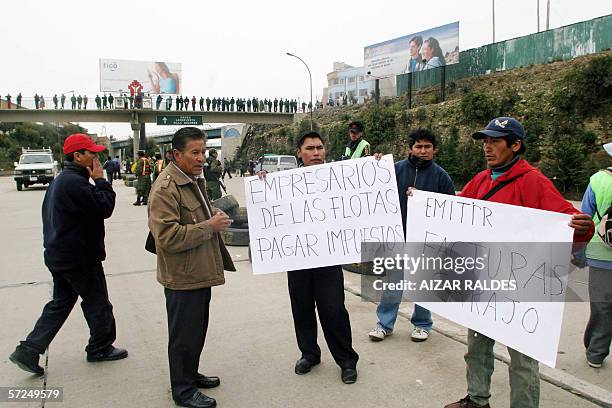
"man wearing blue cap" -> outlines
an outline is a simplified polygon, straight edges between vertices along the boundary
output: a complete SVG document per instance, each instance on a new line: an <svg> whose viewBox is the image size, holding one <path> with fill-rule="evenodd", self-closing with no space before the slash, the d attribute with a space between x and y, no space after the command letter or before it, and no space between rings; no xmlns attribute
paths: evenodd
<svg viewBox="0 0 612 408"><path fill-rule="evenodd" d="M574 228L574 242L587 243L593 235L594 227L591 217L586 214L581 213L562 197L551 181L537 169L520 157L526 150L525 141L525 131L521 123L515 119L507 117L501 117L492 120L485 129L471 135L474 139L483 141L483 149L488 168L475 176L465 187L460 196L568 214L573 214L569 226ZM465 356L467 371L468 395L459 401L448 405L444 408L464 408L489 407L491 377L494 370L494 356L493 349L495 341L469 328L468 333L468 350ZM511 408L535 408L539 406L540 383L538 361L508 347L511 360L509 369L511 389Z"/></svg>

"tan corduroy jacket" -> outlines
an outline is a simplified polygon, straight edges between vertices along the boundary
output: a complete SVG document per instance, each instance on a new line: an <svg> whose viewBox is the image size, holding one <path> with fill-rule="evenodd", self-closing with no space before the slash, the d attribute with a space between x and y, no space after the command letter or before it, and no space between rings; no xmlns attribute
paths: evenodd
<svg viewBox="0 0 612 408"><path fill-rule="evenodd" d="M235 271L235 267L219 233L214 233L209 223L209 209L214 213L219 210L213 209L205 195L205 185L202 179L194 181L183 173L174 163L170 163L158 177L150 192L148 201L149 227L155 240L157 253L157 279L164 287L175 290L191 290L225 284L224 270ZM197 190L198 184L204 196L205 203Z"/></svg>

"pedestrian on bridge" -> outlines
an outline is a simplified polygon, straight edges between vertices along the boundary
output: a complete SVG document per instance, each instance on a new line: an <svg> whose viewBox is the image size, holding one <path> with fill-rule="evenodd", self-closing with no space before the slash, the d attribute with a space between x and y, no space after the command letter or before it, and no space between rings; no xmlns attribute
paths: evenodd
<svg viewBox="0 0 612 408"><path fill-rule="evenodd" d="M38 94L36 93L35 92L34 99L35 105L35 109L38 110L39 108L39 104L40 98Z"/></svg>
<svg viewBox="0 0 612 408"><path fill-rule="evenodd" d="M201 96L199 99L199 105L200 111L204 111L204 98Z"/></svg>
<svg viewBox="0 0 612 408"><path fill-rule="evenodd" d="M107 109L108 107L108 98L106 94L104 92L102 99L102 103L103 109Z"/></svg>
<svg viewBox="0 0 612 408"><path fill-rule="evenodd" d="M19 93L16 98L17 108L21 107L22 98L22 94L20 93Z"/></svg>
<svg viewBox="0 0 612 408"><path fill-rule="evenodd" d="M71 99L71 105L73 110L76 109L76 104L77 100L74 94L72 94L70 101Z"/></svg>
<svg viewBox="0 0 612 408"><path fill-rule="evenodd" d="M163 98L162 97L161 95L158 95L156 99L156 110L159 110L160 108L161 103Z"/></svg>
<svg viewBox="0 0 612 408"><path fill-rule="evenodd" d="M192 110L195 111L196 109L196 101L197 101L195 96L192 96L191 102L192 106Z"/></svg>
<svg viewBox="0 0 612 408"><path fill-rule="evenodd" d="M12 95L8 94L7 93L6 98L8 109L11 109L11 96Z"/></svg>
<svg viewBox="0 0 612 408"><path fill-rule="evenodd" d="M190 99L189 100L188 96L185 96L184 101L183 100L184 104L185 111L188 111Z"/></svg>
<svg viewBox="0 0 612 408"><path fill-rule="evenodd" d="M64 109L66 98L66 96L62 93L60 100L61 104L61 109Z"/></svg>
<svg viewBox="0 0 612 408"><path fill-rule="evenodd" d="M101 108L101 99L98 94L97 96L96 94L95 100L96 106L99 111Z"/></svg>
<svg viewBox="0 0 612 408"><path fill-rule="evenodd" d="M112 94L109 94L108 99L109 105L112 110L114 107L114 98Z"/></svg>
<svg viewBox="0 0 612 408"><path fill-rule="evenodd" d="M170 111L172 106L172 102L173 100L171 96L168 96L166 99L166 110L169 111Z"/></svg>
<svg viewBox="0 0 612 408"><path fill-rule="evenodd" d="M53 278L53 299L45 305L41 315L31 332L16 348L9 358L22 369L40 376L44 374L44 370L39 364L39 358L46 350L68 317L79 297L82 301L81 307L90 331L89 343L85 348L88 362L101 362L127 358L127 351L113 346L116 336L116 329L113 307L110 302L102 263L106 256L104 244L104 221L113 214L116 195L109 183L105 180L102 167L96 155L107 148L96 144L85 134L73 134L66 139L63 146L65 161L64 169L47 189L42 206L44 260Z"/></svg>
<svg viewBox="0 0 612 408"><path fill-rule="evenodd" d="M206 111L210 111L211 104L211 100L208 96L205 101L206 101Z"/></svg>
<svg viewBox="0 0 612 408"><path fill-rule="evenodd" d="M41 94L40 99L40 105L41 109L45 109L45 101L43 96Z"/></svg>
<svg viewBox="0 0 612 408"><path fill-rule="evenodd" d="M84 108L86 111L87 107L88 99L87 95L84 95L83 98L83 102Z"/></svg>
<svg viewBox="0 0 612 408"><path fill-rule="evenodd" d="M80 111L82 107L82 96L79 94L77 98L77 102L78 108Z"/></svg>
<svg viewBox="0 0 612 408"><path fill-rule="evenodd" d="M57 94L54 94L53 98L52 99L54 105L54 109L58 110L58 99Z"/></svg>
<svg viewBox="0 0 612 408"><path fill-rule="evenodd" d="M182 96L178 96L178 94L175 99L175 110L177 111L179 110L181 105L182 105Z"/></svg>

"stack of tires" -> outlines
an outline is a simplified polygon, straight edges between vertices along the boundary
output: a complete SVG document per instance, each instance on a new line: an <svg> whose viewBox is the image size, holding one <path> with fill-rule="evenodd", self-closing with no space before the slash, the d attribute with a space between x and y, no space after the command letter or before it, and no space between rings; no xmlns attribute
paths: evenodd
<svg viewBox="0 0 612 408"><path fill-rule="evenodd" d="M227 195L211 202L213 206L225 212L233 221L230 227L221 233L225 244L231 246L249 246L248 220L246 207L241 207L233 195Z"/></svg>

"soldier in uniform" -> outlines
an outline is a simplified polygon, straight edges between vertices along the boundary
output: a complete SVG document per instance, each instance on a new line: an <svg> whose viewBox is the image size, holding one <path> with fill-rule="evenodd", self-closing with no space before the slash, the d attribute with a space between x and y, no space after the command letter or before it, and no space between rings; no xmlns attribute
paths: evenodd
<svg viewBox="0 0 612 408"><path fill-rule="evenodd" d="M217 153L215 149L209 149L209 156L204 166L204 174L206 181L206 192L210 201L214 201L222 196L219 180L221 176L222 172L222 166L221 162L217 158Z"/></svg>
<svg viewBox="0 0 612 408"><path fill-rule="evenodd" d="M136 202L132 205L138 206L143 205L147 205L148 196L151 186L151 164L149 160L144 151L138 151L138 159L136 164L135 173L137 177L137 184L136 188L137 198Z"/></svg>

